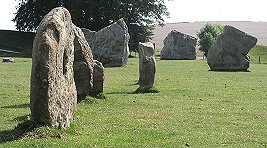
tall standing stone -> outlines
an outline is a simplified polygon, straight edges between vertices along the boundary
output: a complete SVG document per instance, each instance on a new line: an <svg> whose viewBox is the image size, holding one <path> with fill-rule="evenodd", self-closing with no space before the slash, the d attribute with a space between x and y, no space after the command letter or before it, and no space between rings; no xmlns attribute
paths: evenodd
<svg viewBox="0 0 267 148"><path fill-rule="evenodd" d="M140 85L139 90L140 92L144 92L147 90L148 90L154 86L154 82L156 70L156 62L154 54L155 52L154 46L152 43L148 42L144 43L139 43L139 87Z"/></svg>
<svg viewBox="0 0 267 148"><path fill-rule="evenodd" d="M93 76L94 62L91 48L89 46L88 42L87 42L81 29L73 25L75 36L74 44L75 48L74 57L74 78L77 91L78 101L78 102L82 100L93 91Z"/></svg>
<svg viewBox="0 0 267 148"><path fill-rule="evenodd" d="M222 34L218 36L218 37L215 44L209 49L207 57L207 62L210 67L211 70L226 71L231 70L246 71L249 67L249 59L247 56L248 52L255 46L257 42L257 38L254 37L245 33L245 32L239 30L231 26L225 26Z"/></svg>
<svg viewBox="0 0 267 148"><path fill-rule="evenodd" d="M43 19L39 25L33 44L32 59L31 85L30 98L31 116L31 120L39 123L58 128L68 128L73 118L72 112L76 109L77 98L77 94L75 86L73 73L74 51L74 35L70 13L64 7L58 7L50 11Z"/></svg>
<svg viewBox="0 0 267 148"><path fill-rule="evenodd" d="M195 37L188 35L182 33L175 30L172 30L164 40L164 46L162 50L161 51L161 59L164 60L192 60L196 59L196 51L195 47L197 42L197 40Z"/></svg>
<svg viewBox="0 0 267 148"><path fill-rule="evenodd" d="M97 32L88 30L89 29L82 29L87 40L91 48L93 53L94 59L100 61L103 65L105 67L118 67L126 65L128 60L129 50L128 44L130 36L129 35L127 26L123 19L121 19L116 22L104 28Z"/></svg>

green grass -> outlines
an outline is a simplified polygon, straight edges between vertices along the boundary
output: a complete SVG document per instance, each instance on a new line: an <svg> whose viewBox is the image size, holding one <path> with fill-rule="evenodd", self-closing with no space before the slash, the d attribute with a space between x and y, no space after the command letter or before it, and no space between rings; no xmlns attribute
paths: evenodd
<svg viewBox="0 0 267 148"><path fill-rule="evenodd" d="M64 130L53 129L48 127L40 127L31 132L24 135L15 140L11 138L3 139L15 132L14 128L20 123L26 120L30 113L29 104L29 88L31 59L15 59L16 63L0 63L0 97L1 101L0 108L0 147L188 147L248 147L267 147L267 64L251 64L249 68L250 72L216 72L208 71L209 68L205 60L187 61L175 61L171 60L161 61L157 60L157 70L155 82L155 87L161 92L157 93L134 94L133 92L139 87L136 83L138 79L138 58L130 58L127 66L118 68L105 68L106 77L104 91L106 99L97 99L88 97L83 102L78 105L71 128Z"/></svg>
<svg viewBox="0 0 267 148"><path fill-rule="evenodd" d="M249 53L249 55L251 62L256 63L262 63L267 64L267 46L260 45L256 45ZM259 58L260 56L260 60L259 62Z"/></svg>

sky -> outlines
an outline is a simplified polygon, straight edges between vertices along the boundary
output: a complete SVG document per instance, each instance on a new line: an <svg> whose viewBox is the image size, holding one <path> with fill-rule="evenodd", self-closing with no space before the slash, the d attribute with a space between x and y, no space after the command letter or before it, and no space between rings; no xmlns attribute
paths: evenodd
<svg viewBox="0 0 267 148"><path fill-rule="evenodd" d="M14 30L15 28L15 23L11 21L14 17L15 16L14 14L16 11L15 6L17 6L18 2L18 0L0 0L0 29L9 30Z"/></svg>
<svg viewBox="0 0 267 148"><path fill-rule="evenodd" d="M208 21L263 21L267 22L267 17L266 0L173 0L171 1L166 1L166 5L170 13L170 18L166 19L166 23L185 22Z"/></svg>
<svg viewBox="0 0 267 148"><path fill-rule="evenodd" d="M267 22L267 13L266 4L265 0L173 0L171 1L165 0L165 3L170 13L170 18L165 18L166 23L186 22L207 21L263 21ZM18 4L18 0L0 0L0 18L1 22L0 25L0 29L9 30L15 30L15 24L11 21L14 17L14 13L16 12L15 6Z"/></svg>

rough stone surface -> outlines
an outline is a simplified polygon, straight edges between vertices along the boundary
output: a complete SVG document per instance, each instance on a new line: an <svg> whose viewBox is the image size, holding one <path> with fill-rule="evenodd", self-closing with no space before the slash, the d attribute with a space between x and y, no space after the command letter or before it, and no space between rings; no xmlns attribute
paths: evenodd
<svg viewBox="0 0 267 148"><path fill-rule="evenodd" d="M161 59L164 60L192 60L196 59L196 51L195 47L197 42L197 39L196 38L182 33L175 30L172 30L164 40L164 46L161 51Z"/></svg>
<svg viewBox="0 0 267 148"><path fill-rule="evenodd" d="M3 58L2 62L13 62L11 63L15 62L14 58L8 57L4 58Z"/></svg>
<svg viewBox="0 0 267 148"><path fill-rule="evenodd" d="M50 11L43 19L39 25L33 44L32 59L31 87L30 96L31 120L39 123L58 128L68 128L73 118L72 112L76 110L77 96L73 73L74 51L74 34L70 15L66 8L58 7Z"/></svg>
<svg viewBox="0 0 267 148"><path fill-rule="evenodd" d="M218 37L215 44L210 48L207 57L208 66L209 65L211 70L219 70L217 71L226 70L239 70L243 71L248 69L249 67L249 60L247 56L248 52L255 46L257 42L257 38L251 36L231 26L225 26L222 34L218 36Z"/></svg>
<svg viewBox="0 0 267 148"><path fill-rule="evenodd" d="M74 56L74 78L77 91L78 101L78 102L82 100L89 94L93 91L93 70L94 64L92 52L90 47L89 46L88 42L87 42L81 29L73 25L75 35L74 46L74 51L75 49Z"/></svg>
<svg viewBox="0 0 267 148"><path fill-rule="evenodd" d="M129 40L130 37L128 33L128 29L123 19L121 19L116 22L104 28L97 32L88 30L89 29L82 29L87 40L91 48L93 53L94 59L100 61L104 66L105 67L118 67L126 65L128 60L129 50L128 44Z"/></svg>
<svg viewBox="0 0 267 148"><path fill-rule="evenodd" d="M154 82L156 70L156 62L154 54L155 52L154 46L152 43L148 42L144 43L139 43L139 86L140 86L139 88L142 92L142 90L146 90L151 88L154 86Z"/></svg>
<svg viewBox="0 0 267 148"><path fill-rule="evenodd" d="M100 62L96 60L94 60L94 66L93 81L93 88L92 95L96 95L102 93L103 93L104 76L104 67L101 62Z"/></svg>

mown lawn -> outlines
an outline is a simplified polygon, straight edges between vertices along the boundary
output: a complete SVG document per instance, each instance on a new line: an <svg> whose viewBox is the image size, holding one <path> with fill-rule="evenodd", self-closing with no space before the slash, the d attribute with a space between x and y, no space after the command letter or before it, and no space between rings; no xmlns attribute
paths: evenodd
<svg viewBox="0 0 267 148"><path fill-rule="evenodd" d="M258 63L267 64L267 46L260 45L256 45L256 47L255 45L249 53L249 55L251 62L256 63Z"/></svg>
<svg viewBox="0 0 267 148"><path fill-rule="evenodd" d="M15 126L27 119L30 113L29 104L29 88L31 59L22 59L15 59L17 63L0 63L0 98L1 102L0 107L0 147L189 147L267 147L267 64L251 64L249 68L250 72L216 72L208 71L209 68L205 60L187 61L175 61L171 60L161 61L157 61L157 71L155 85L161 93L145 94L132 94L138 87L136 83L138 79L138 58L130 58L127 66L119 68L105 68L106 79L104 93L108 99L97 100L89 97L83 102L79 104L77 110L74 115L75 120L72 124L72 127L66 130L57 130L47 127L39 127L30 133L26 133L18 138L13 139L11 135L16 136Z"/></svg>

